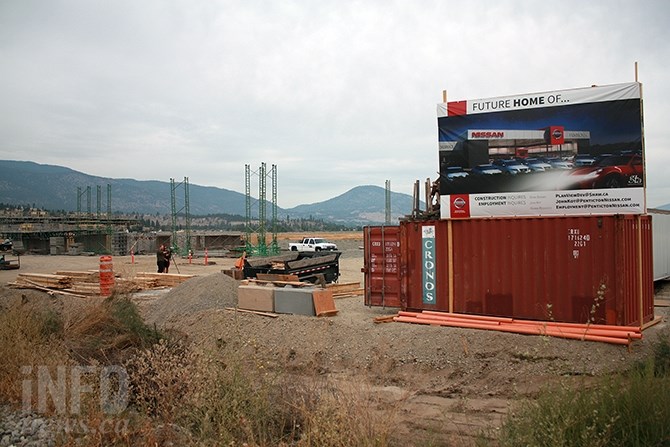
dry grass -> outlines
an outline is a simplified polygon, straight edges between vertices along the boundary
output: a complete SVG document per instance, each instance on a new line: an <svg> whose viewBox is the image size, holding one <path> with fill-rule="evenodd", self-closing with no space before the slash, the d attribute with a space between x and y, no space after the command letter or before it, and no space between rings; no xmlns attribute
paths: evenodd
<svg viewBox="0 0 670 447"><path fill-rule="evenodd" d="M0 311L0 379L0 399L5 402L21 403L22 393L22 380L40 364L51 368L69 363L69 357L61 338L62 330L62 324L59 315L50 309L19 303Z"/></svg>
<svg viewBox="0 0 670 447"><path fill-rule="evenodd" d="M124 351L133 348L141 348L149 346L156 342L161 336L156 330L146 326L140 316L135 305L128 297L114 293L110 298L88 307L75 316L71 316L65 328L65 341L74 358L79 362L86 363L92 359L105 364L113 364L120 363L125 355Z"/></svg>
<svg viewBox="0 0 670 447"><path fill-rule="evenodd" d="M0 311L0 399L20 406L22 395L23 367L32 367L32 379L38 367L48 367L52 377L58 367L72 368L77 365L99 368L109 365L123 365L130 381L129 407L120 414L107 415L100 406L100 390L94 386L97 378L95 371L82 379L92 386L82 399L80 411L66 424L76 424L73 430L59 433L58 444L66 446L101 446L118 445L151 446L169 444L177 445L320 446L389 446L395 409L379 410L370 390L338 384L318 376L297 379L288 373L289 367L268 371L261 360L246 352L202 352L183 339L166 339L144 324L132 303L121 295L105 300L90 301L87 305L60 308L76 309L75 315L61 315L43 305L35 306L18 303ZM44 415L49 417L64 416L55 411L53 401ZM67 390L72 387L68 376ZM95 430L104 425L108 430Z"/></svg>
<svg viewBox="0 0 670 447"><path fill-rule="evenodd" d="M388 446L394 409L381 411L375 407L369 390L346 388L324 379L315 377L307 380L303 377L297 378L282 371L270 372L264 369L261 362L248 357L243 358L230 353L222 356L194 351L192 346L182 343L161 342L143 351L128 362L132 385L132 394L136 408L160 421L187 428L193 437L193 445L236 445L245 444L250 446L293 445L306 447L319 446Z"/></svg>

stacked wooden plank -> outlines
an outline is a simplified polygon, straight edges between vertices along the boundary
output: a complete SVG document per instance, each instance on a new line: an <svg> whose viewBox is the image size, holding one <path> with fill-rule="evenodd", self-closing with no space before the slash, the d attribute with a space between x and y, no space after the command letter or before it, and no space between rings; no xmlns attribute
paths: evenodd
<svg viewBox="0 0 670 447"><path fill-rule="evenodd" d="M72 286L73 281L71 277L64 275L49 274L29 273L19 273L15 283L20 286L27 286L36 285L42 287L54 289L66 289Z"/></svg>
<svg viewBox="0 0 670 447"><path fill-rule="evenodd" d="M98 271L93 270L89 271L60 271L55 274L25 273L18 274L16 281L8 285L18 288L29 288L41 290L51 293L55 292L83 297L100 295L100 284ZM115 278L115 289L128 293L142 290L176 286L193 277L194 275L148 273L138 273L135 278Z"/></svg>
<svg viewBox="0 0 670 447"><path fill-rule="evenodd" d="M336 283L328 284L326 287L333 292L333 298L343 298L347 297L360 296L364 294L364 289L360 287L360 283L356 282L350 283Z"/></svg>
<svg viewBox="0 0 670 447"><path fill-rule="evenodd" d="M91 296L95 296L100 295L100 283L95 283L82 281L80 282L74 282L66 291L76 294L80 295Z"/></svg>
<svg viewBox="0 0 670 447"><path fill-rule="evenodd" d="M98 270L90 270L86 271L56 271L55 274L60 275L71 277L75 282L79 283L83 282L88 283L99 283L100 278Z"/></svg>
<svg viewBox="0 0 670 447"><path fill-rule="evenodd" d="M156 273L140 272L136 274L135 280L139 280L141 281L148 278L148 279L155 280L156 287L174 287L180 284L189 279L193 278L195 275L178 274Z"/></svg>
<svg viewBox="0 0 670 447"><path fill-rule="evenodd" d="M137 276L131 279L125 278L122 279L121 283L127 285L130 289L135 288L139 290L155 289L164 286L159 286L157 279L149 277L143 276Z"/></svg>

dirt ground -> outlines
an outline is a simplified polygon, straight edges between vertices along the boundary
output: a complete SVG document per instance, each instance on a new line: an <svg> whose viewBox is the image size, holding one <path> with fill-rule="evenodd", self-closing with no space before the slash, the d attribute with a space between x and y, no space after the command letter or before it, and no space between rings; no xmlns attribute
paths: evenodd
<svg viewBox="0 0 670 447"><path fill-rule="evenodd" d="M542 386L560 381L587 383L593 378L629 368L647 355L659 331L667 330L668 307L656 307L655 311L661 322L645 330L643 339L634 342L629 348L616 345L476 330L393 323L373 324L374 316L396 313L397 309L369 308L364 305L362 296L336 299L337 316L322 318L285 314L275 319L223 310L236 302L236 282L220 272L233 266L233 258L212 258L207 266L202 259L178 259L169 272L198 275L175 289L139 293L135 297L147 321L185 333L195 343L205 349L232 350L245 353L260 362L266 370L279 369L301 376L326 378L343 386L356 387L369 398L370 405L386 417L395 434L407 445L474 445L476 435L483 434L493 438L503 419L521 399L534 396ZM83 256L23 256L20 271L0 271L0 293L7 296L21 292L3 285L13 281L19 272L52 273L58 270L97 270L99 258ZM355 233L335 240L343 254L340 259L341 282L363 282L363 255L361 234ZM126 278L143 271L155 272L155 256L138 256L133 260L127 256L113 258L114 271Z"/></svg>

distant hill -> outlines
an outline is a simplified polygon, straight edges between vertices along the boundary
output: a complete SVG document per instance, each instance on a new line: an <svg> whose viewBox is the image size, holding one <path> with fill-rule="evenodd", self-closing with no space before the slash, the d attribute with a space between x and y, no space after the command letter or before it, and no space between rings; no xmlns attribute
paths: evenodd
<svg viewBox="0 0 670 447"><path fill-rule="evenodd" d="M383 223L385 219L385 189L377 186L368 185L364 186L358 186L334 198L319 203L300 205L285 211L293 215L308 216L334 222L349 223ZM398 217L410 214L412 209L412 197L406 194L391 192L391 207L392 221L397 222Z"/></svg>
<svg viewBox="0 0 670 447"><path fill-rule="evenodd" d="M91 209L97 211L97 186L101 188L101 210L106 212L107 200L107 184L112 186L112 211L135 214L169 214L171 210L171 187L169 182L155 181L141 181L130 179L116 179L93 176L60 166L39 164L28 161L18 161L0 160L0 202L13 205L33 205L39 208L54 210L77 211L77 187L82 188L81 207L84 211L87 207L86 187L91 186ZM344 224L362 225L383 223L385 219L385 188L369 185L356 187L337 197L318 203L301 205L288 209L277 208L280 220L288 216L292 219L311 217ZM189 184L189 207L191 215L224 214L246 215L245 194L226 189ZM392 222L397 222L397 218L411 213L412 197L405 194L391 193ZM177 200L178 206L183 208L183 190L179 190Z"/></svg>

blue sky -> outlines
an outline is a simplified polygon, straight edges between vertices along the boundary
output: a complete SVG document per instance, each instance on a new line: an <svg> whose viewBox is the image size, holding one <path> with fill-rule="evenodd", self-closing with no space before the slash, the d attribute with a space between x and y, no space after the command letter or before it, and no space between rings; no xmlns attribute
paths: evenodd
<svg viewBox="0 0 670 447"><path fill-rule="evenodd" d="M279 207L323 201L364 183L382 186L390 179L393 191L410 194L415 180L435 179L438 168L436 104L447 89L449 100L474 99L635 81L635 61L643 85L649 207L670 203L669 151L670 82L666 63L670 58L670 3L663 1L565 1L560 3L516 0L486 1L215 1L201 2L164 0L68 1L7 0L0 2L0 158L60 165L104 177L170 181L188 176L190 183L244 192L244 166L277 165Z"/></svg>

